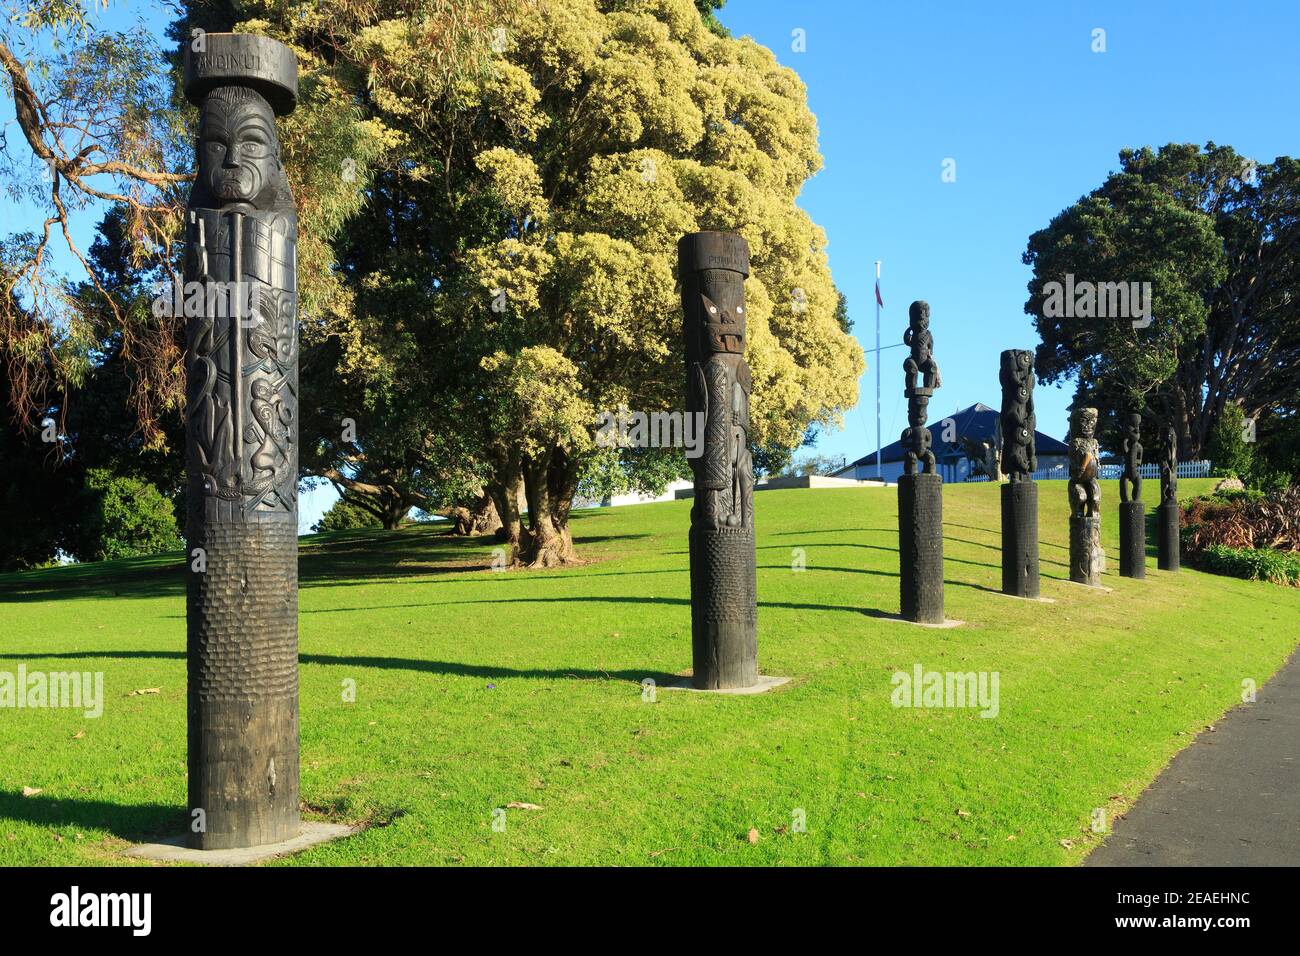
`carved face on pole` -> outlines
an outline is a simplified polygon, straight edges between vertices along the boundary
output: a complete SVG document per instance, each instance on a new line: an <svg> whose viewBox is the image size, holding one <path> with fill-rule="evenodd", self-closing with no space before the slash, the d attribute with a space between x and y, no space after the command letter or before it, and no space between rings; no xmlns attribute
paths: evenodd
<svg viewBox="0 0 1300 956"><path fill-rule="evenodd" d="M1075 436L1090 439L1094 437L1099 414L1095 408L1079 408L1072 413L1072 429Z"/></svg>
<svg viewBox="0 0 1300 956"><path fill-rule="evenodd" d="M930 319L930 308L927 302L918 301L912 303L909 309L909 318L912 324L919 330L923 331L928 328Z"/></svg>
<svg viewBox="0 0 1300 956"><path fill-rule="evenodd" d="M224 87L215 91L204 101L200 126L198 155L200 180L215 198L223 202L246 202L261 208L260 195L276 185L280 175L279 144L273 112L268 102L256 92L243 87Z"/></svg>

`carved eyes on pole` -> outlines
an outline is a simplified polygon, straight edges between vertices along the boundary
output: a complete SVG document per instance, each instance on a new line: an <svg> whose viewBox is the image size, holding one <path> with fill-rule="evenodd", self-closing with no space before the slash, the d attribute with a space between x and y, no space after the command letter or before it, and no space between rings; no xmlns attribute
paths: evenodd
<svg viewBox="0 0 1300 956"><path fill-rule="evenodd" d="M219 159L228 153L231 155L232 160L237 162L241 156L246 159L262 159L269 155L269 147L264 143L257 140L243 140L228 149L225 143L218 140L209 140L205 145L209 153L215 159Z"/></svg>

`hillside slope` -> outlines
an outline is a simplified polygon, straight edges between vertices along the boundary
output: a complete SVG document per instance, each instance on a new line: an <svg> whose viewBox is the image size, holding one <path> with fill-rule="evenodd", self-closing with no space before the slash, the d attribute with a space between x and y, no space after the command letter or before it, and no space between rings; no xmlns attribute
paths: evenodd
<svg viewBox="0 0 1300 956"><path fill-rule="evenodd" d="M433 529L342 533L303 539L300 598L302 793L307 815L371 823L362 834L276 864L1064 864L1077 862L1099 838L1089 827L1096 807L1119 813L1194 734L1239 702L1244 679L1263 683L1300 642L1300 590L1185 571L1160 574L1152 550L1145 582L1117 578L1116 484L1103 488L1109 594L1068 584L1065 484L1052 481L1039 490L1044 604L1001 596L997 488L988 484L949 486L945 495L947 612L966 626L935 631L872 616L898 611L896 497L893 489L771 491L757 495L761 671L795 678L779 691L750 698L659 692L643 701L642 679L664 683L690 667L687 501L578 513L573 528L586 565L562 571L497 573L489 569L493 541L455 539ZM99 719L68 710L0 709L0 864L121 863L125 843L181 831L185 821L185 607L179 555L0 576L0 671L103 671L106 703ZM998 715L985 720L974 708L894 708L891 675L924 670L998 673ZM505 832L493 831L492 811L512 801L542 808L507 810ZM1183 481L1188 496L1209 482Z"/></svg>

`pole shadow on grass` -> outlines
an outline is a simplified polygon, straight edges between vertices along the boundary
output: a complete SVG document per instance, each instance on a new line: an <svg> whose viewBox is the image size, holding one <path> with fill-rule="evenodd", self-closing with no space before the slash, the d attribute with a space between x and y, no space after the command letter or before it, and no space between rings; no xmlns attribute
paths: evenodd
<svg viewBox="0 0 1300 956"><path fill-rule="evenodd" d="M125 804L77 798L46 798L42 796L25 797L15 792L0 792L0 819L47 827L74 827L87 830L103 830L117 837L133 842L142 842L154 837L184 831L187 816L174 805L146 804Z"/></svg>
<svg viewBox="0 0 1300 956"><path fill-rule="evenodd" d="M301 614L346 613L372 610L462 606L482 604L585 603L648 604L690 606L690 598L653 597L612 595L600 596L534 597L378 605L305 610ZM815 611L858 611L858 607L790 602L772 602L759 600L758 608L772 608Z"/></svg>
<svg viewBox="0 0 1300 956"><path fill-rule="evenodd" d="M300 540L299 569L300 587L332 586L342 582L406 578L487 570L492 557L483 550L498 546L490 536L460 537L443 528L394 531L370 530L334 533L328 540ZM28 572L0 575L0 604L53 601L68 598L87 599L184 597L185 591L185 557L179 552L110 562L93 562ZM648 538L650 533L574 535L575 546Z"/></svg>
<svg viewBox="0 0 1300 956"><path fill-rule="evenodd" d="M678 679L680 675L652 668L612 670L585 668L511 668L447 661L361 655L340 656L308 653L299 655L300 664L412 671L447 676L483 678L502 680L512 678L533 679L619 680L637 683L649 678L660 684ZM185 660L186 653L178 651L88 651L33 655L3 654L0 659L136 659Z"/></svg>
<svg viewBox="0 0 1300 956"><path fill-rule="evenodd" d="M1000 534L1000 529L995 527L993 528L972 526L945 521L944 524L945 529L949 527L995 534ZM1043 540L1040 534L1039 547L1050 547L1068 551L1068 545L1062 545Z"/></svg>

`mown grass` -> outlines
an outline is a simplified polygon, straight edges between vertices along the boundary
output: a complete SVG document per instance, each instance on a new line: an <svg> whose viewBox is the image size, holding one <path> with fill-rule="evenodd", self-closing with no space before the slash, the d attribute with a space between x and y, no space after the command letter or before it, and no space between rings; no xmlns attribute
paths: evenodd
<svg viewBox="0 0 1300 956"><path fill-rule="evenodd" d="M687 501L578 513L574 528L585 566L553 572L492 572L492 541L455 539L432 528L335 534L302 541L300 606L302 794L307 816L367 823L361 834L272 864L1071 864L1100 839L1088 827L1095 807L1120 813L1177 751L1239 700L1243 679L1267 680L1300 641L1300 592L1259 582L1156 570L1152 546L1145 582L1118 578L1114 482L1104 489L1109 594L1068 584L1065 484L1039 486L1043 593L1053 605L1000 596L998 497L992 484L949 486L945 493L947 612L966 626L934 631L871 616L898 610L896 494L893 489L772 491L758 495L760 664L765 673L792 676L792 685L758 697L725 697L658 691L654 703L642 700L642 678L664 682L690 668ZM126 843L182 831L185 821L185 632L183 586L175 555L0 577L0 670L101 670L105 676L105 711L97 720L66 710L0 710L0 864L121 864ZM890 676L919 662L928 670L999 672L1000 714L985 720L974 710L893 708ZM540 810L507 810L504 833L492 829L492 810L513 801L537 804ZM1209 482L1183 481L1186 496L1206 491ZM356 702L343 701L343 681L356 681ZM802 549L806 571L793 571L795 549ZM791 826L802 809L807 832Z"/></svg>

